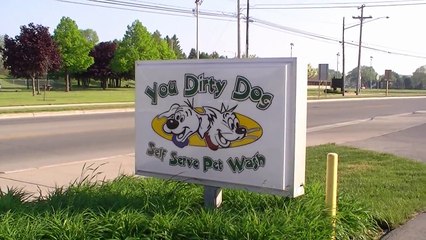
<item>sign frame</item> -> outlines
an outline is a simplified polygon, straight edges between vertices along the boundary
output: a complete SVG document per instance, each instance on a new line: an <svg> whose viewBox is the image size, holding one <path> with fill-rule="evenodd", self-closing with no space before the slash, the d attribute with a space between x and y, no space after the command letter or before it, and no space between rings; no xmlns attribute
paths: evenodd
<svg viewBox="0 0 426 240"><path fill-rule="evenodd" d="M216 187L235 188L286 196L296 197L304 194L305 175L306 139L307 91L307 83L306 64L300 64L296 58L261 58L257 59L229 59L207 60L183 60L161 61L139 61L135 63L136 90L135 121L136 134L135 159L135 174L140 175L170 179ZM147 96L149 91L154 89L155 83L159 84L172 80L177 82L177 93L172 96L181 99L183 84L179 82L182 78L182 73L189 69L197 74L217 72L219 76L222 72L232 73L228 80L227 88L234 88L233 95L237 88L238 75L252 77L248 72L253 73L253 69L269 71L276 68L284 75L270 80L279 85L278 89L283 91L274 91L282 95L271 100L277 109L282 109L284 118L278 125L283 125L282 133L277 131L283 138L284 143L281 149L273 148L282 155L283 159L273 159L273 161L282 161L282 179L276 182L283 181L277 186L268 186L248 184L244 182L232 182L223 180L219 177L210 178L196 177L190 174L171 174L147 166L154 161L156 157L147 156L148 151L159 150L162 146L150 147L146 145L147 141L145 133L151 130L139 122L156 121L151 113L160 107L152 104L155 98ZM161 77L167 71L178 72L175 78L171 79ZM157 103L164 100L172 95L157 98ZM236 102L241 105L246 104L256 104L248 99L246 103ZM229 149L219 149L212 156L221 151L232 151ZM235 102L235 99L226 99L221 102ZM210 101L221 101L221 96ZM259 80L253 84L258 86L261 81ZM264 89L265 93L275 89ZM235 83L231 81L236 77ZM147 117L148 112L152 115ZM235 67L236 71L232 72Z"/></svg>

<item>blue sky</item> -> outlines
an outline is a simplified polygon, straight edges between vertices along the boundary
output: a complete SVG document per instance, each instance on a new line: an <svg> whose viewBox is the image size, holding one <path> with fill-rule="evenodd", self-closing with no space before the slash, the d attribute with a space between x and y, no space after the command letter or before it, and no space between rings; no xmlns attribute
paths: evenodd
<svg viewBox="0 0 426 240"><path fill-rule="evenodd" d="M315 67L322 63L328 63L331 69L342 68L342 47L338 42L342 37L342 18L346 17L346 26L357 24L359 20L352 19L352 16L359 16L361 11L354 7L363 3L356 0L306 1L250 0L250 16L254 19L249 28L249 54L254 54L259 57L290 57L290 43L294 44L292 54ZM196 48L196 18L192 15L181 16L97 7L63 2L55 0L11 0L2 2L2 13L0 17L0 34L17 35L20 31L19 27L30 23L41 24L48 27L52 33L63 15L75 20L80 29L94 29L102 42L122 38L128 25L138 18L151 32L159 30L163 36L176 34L180 41L182 49L188 54L191 48ZM426 1L416 0L409 1L367 0L364 16L380 17L389 16L389 19L382 18L365 24L363 30L363 45L380 50L362 49L361 65L372 65L379 74L383 74L386 68L401 74L411 74L419 67L426 64L426 36L423 32L423 27L426 20ZM220 55L235 56L237 51L237 25L235 19L213 20L200 15L199 22L199 50L207 52L217 51ZM218 14L236 13L236 0L204 0L200 7L200 11L206 11ZM346 3L347 8L292 9L259 9L273 3L285 4L304 3ZM194 0L151 0L132 0L138 4L160 4L191 11L195 6ZM357 66L358 47L346 45L346 72L351 70ZM260 24L264 21L307 33L324 36L327 40L309 37L280 29L270 27ZM345 40L357 45L359 37L359 26L345 30ZM245 52L245 21L241 21L241 53ZM417 4L412 6L372 7L378 3L392 5L403 2ZM69 0L69 1L96 4L86 0ZM246 7L246 0L241 0L241 7Z"/></svg>

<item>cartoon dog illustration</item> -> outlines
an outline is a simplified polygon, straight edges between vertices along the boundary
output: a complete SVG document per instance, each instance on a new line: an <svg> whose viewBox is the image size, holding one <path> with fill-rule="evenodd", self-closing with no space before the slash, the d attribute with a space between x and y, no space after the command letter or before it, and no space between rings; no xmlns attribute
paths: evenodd
<svg viewBox="0 0 426 240"><path fill-rule="evenodd" d="M239 121L234 112L237 106L227 109L223 103L220 110L212 107L204 107L205 113L208 117L209 124L208 126L208 130L203 136L205 140L207 145L210 149L215 151L220 148L226 148L230 146L231 142L241 139L245 137L247 133L247 129L239 124Z"/></svg>
<svg viewBox="0 0 426 240"><path fill-rule="evenodd" d="M181 105L176 103L171 106L169 110L165 112L158 115L159 118L163 117L167 117L167 122L162 126L165 133L172 134L172 140L175 145L181 148L186 147L189 143L189 137L194 134L198 133L202 139L208 129L209 123L207 115L196 112L192 101L192 104L188 99L185 105Z"/></svg>

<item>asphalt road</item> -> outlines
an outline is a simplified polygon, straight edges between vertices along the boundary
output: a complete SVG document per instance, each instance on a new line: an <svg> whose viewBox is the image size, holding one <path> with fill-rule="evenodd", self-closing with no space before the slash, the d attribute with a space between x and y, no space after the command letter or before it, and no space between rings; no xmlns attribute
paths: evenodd
<svg viewBox="0 0 426 240"><path fill-rule="evenodd" d="M329 102L322 100L314 102L310 102L308 105L308 109L307 124L308 128L313 127L357 120L363 119L367 119L379 116L386 116L406 113L410 113L416 111L426 111L426 100L425 96L420 98L389 98L377 100L370 100L366 98L361 98L356 100L348 99L345 101L329 101Z"/></svg>
<svg viewBox="0 0 426 240"><path fill-rule="evenodd" d="M134 113L120 113L89 114L57 117L24 118L12 119L0 119L0 171L9 171L28 168L35 168L53 164L102 158L106 159L113 156L129 154L134 152ZM308 103L308 128L318 127L362 119L406 113L417 111L426 111L426 98L396 99L377 100L314 102ZM412 134L417 134L414 129Z"/></svg>
<svg viewBox="0 0 426 240"><path fill-rule="evenodd" d="M134 113L115 113L113 114L91 114L55 117L24 118L14 119L0 119L0 171L8 171L29 168L34 168L47 165L101 158L105 158L134 152Z"/></svg>

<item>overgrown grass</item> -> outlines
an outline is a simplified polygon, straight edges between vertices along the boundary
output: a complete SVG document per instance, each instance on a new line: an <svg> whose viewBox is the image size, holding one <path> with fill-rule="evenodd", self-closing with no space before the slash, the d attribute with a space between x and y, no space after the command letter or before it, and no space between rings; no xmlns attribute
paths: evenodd
<svg viewBox="0 0 426 240"><path fill-rule="evenodd" d="M382 154L333 145L325 145L307 148L307 170L306 195L293 199L236 190L224 189L223 206L216 210L203 209L202 188L196 185L155 179L122 176L111 182L91 183L87 181L77 182L65 189L59 188L46 197L42 197L30 202L25 201L26 197L20 190L14 190L3 194L0 199L0 239L329 239L332 231L330 222L324 203L324 190L326 153L331 152L339 152L339 188L338 213L336 234L338 239L373 239L381 233L378 226L387 227L384 223L395 226L405 221L415 213L426 209L426 165L386 154Z"/></svg>
<svg viewBox="0 0 426 240"><path fill-rule="evenodd" d="M328 239L332 233L330 221L325 210L322 189L317 185L312 185L305 196L297 199L292 199L233 190L225 190L223 207L218 210L207 210L203 208L202 188L194 185L151 179L140 179L128 177L122 177L110 183L99 185L84 184L54 193L45 199L35 203L13 204L14 208L1 214L0 238L9 239L284 239ZM362 220L341 222L338 229L339 236L347 236L351 233L355 236L368 235L366 226L373 227L368 214L360 204L343 196L340 200L346 203L340 211L350 211L345 215L353 215Z"/></svg>

